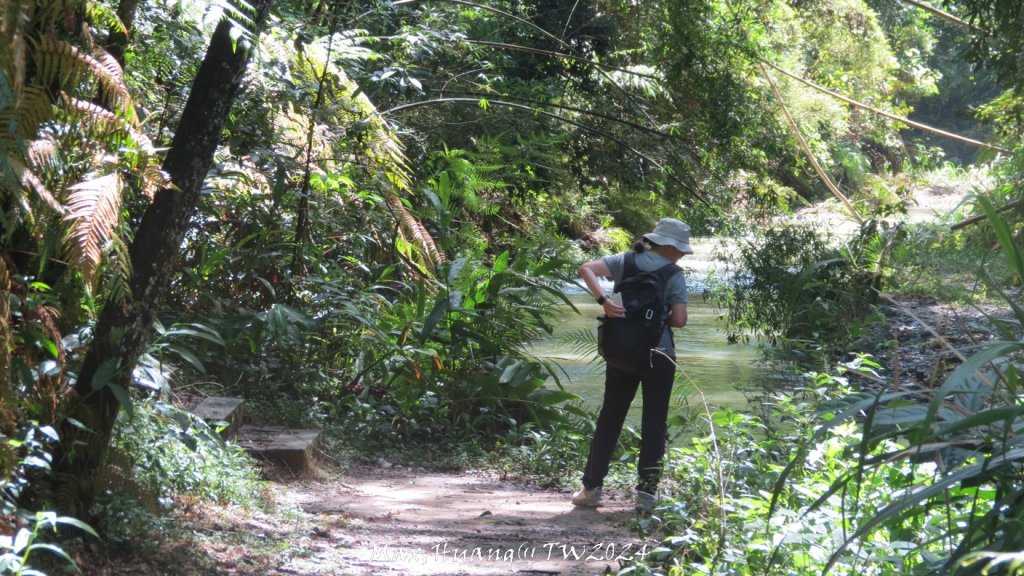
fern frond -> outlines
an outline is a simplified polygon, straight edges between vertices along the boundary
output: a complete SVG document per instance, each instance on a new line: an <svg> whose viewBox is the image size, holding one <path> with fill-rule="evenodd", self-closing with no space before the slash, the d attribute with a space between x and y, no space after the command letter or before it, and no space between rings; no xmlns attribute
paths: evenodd
<svg viewBox="0 0 1024 576"><path fill-rule="evenodd" d="M142 194L151 201L155 198L155 194L162 188L167 188L171 186L171 180L168 174L155 164L147 164L143 171L142 178L142 186L139 188Z"/></svg>
<svg viewBox="0 0 1024 576"><path fill-rule="evenodd" d="M72 223L66 242L66 247L70 260L76 265L86 278L89 280L102 259L104 246L112 239L114 230L120 219L121 197L123 181L116 172L84 181L71 187L67 202L68 212L64 219Z"/></svg>
<svg viewBox="0 0 1024 576"><path fill-rule="evenodd" d="M105 72L110 78L115 80L119 85L123 86L123 70L120 64L114 56L104 50L97 50L93 55L96 63L103 68Z"/></svg>
<svg viewBox="0 0 1024 576"><path fill-rule="evenodd" d="M0 40L4 49L0 51L0 63L2 63L6 78L10 84L11 92L16 95L21 93L26 69L26 47L24 41L24 25L29 19L29 13L32 8L30 2L11 2L5 1L0 4Z"/></svg>
<svg viewBox="0 0 1024 576"><path fill-rule="evenodd" d="M248 40L252 40L253 33L256 28L255 22L252 17L255 13L255 10L251 3L241 0L215 0L214 4L222 8L233 23L240 26L245 33L243 36Z"/></svg>
<svg viewBox="0 0 1024 576"><path fill-rule="evenodd" d="M118 119L117 115L97 104L69 96L67 93L61 93L62 99L68 107L91 117L95 120L104 122L109 124L113 127L117 127Z"/></svg>
<svg viewBox="0 0 1024 576"><path fill-rule="evenodd" d="M133 129L129 132L136 145L136 147L139 151L148 156L154 156L157 152L156 148L151 139L142 131Z"/></svg>
<svg viewBox="0 0 1024 576"><path fill-rule="evenodd" d="M77 48L65 42L49 36L45 36L41 38L31 38L29 41L32 46L32 53L36 60L36 72L38 76L37 84L45 86L51 85L68 86L77 82L77 78L83 64L78 58L79 52Z"/></svg>
<svg viewBox="0 0 1024 576"><path fill-rule="evenodd" d="M143 156L155 156L156 150L150 138L134 126L112 112L94 103L72 97L65 93L61 93L62 99L68 108L82 115L88 126L108 131L119 130L127 134L135 145L135 149Z"/></svg>
<svg viewBox="0 0 1024 576"><path fill-rule="evenodd" d="M58 155L59 147L56 141L50 137L44 137L30 142L27 156L31 166L35 168L56 168L58 165Z"/></svg>
<svg viewBox="0 0 1024 576"><path fill-rule="evenodd" d="M132 269L128 247L120 237L116 235L111 240L110 255L108 262L112 264L113 273L110 277L109 283L105 288L109 304L118 305L129 300L132 293L131 288Z"/></svg>
<svg viewBox="0 0 1024 576"><path fill-rule="evenodd" d="M107 108L118 110L125 119L131 122L135 122L134 111L128 89L124 82L122 69L115 59L107 58L102 62L94 56L85 53L69 43L50 36L44 36L36 42L34 49L41 85L55 85L68 88L76 86L87 71L99 83Z"/></svg>
<svg viewBox="0 0 1024 576"><path fill-rule="evenodd" d="M23 86L17 105L18 130L25 139L33 138L37 133L40 125L52 118L52 103L42 87L32 84Z"/></svg>
<svg viewBox="0 0 1024 576"><path fill-rule="evenodd" d="M26 166L21 158L9 155L7 159L8 164L18 181L22 186L31 190L47 205L59 213L64 213L63 208L33 171ZM23 209L30 214L31 211L29 206L23 204Z"/></svg>
<svg viewBox="0 0 1024 576"><path fill-rule="evenodd" d="M127 30L125 26L113 8L100 2L85 2L85 9L87 18L91 23L99 25L112 32L126 34Z"/></svg>
<svg viewBox="0 0 1024 576"><path fill-rule="evenodd" d="M437 247L430 233L425 227L401 202L396 196L390 196L388 200L388 205L397 216L401 230L407 240L418 248L432 268L445 261L445 255Z"/></svg>

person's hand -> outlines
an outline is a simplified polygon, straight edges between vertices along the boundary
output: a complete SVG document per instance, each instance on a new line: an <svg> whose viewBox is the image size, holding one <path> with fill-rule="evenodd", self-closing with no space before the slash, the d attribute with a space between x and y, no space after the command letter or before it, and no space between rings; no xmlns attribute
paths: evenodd
<svg viewBox="0 0 1024 576"><path fill-rule="evenodd" d="M610 318L617 318L624 317L626 312L623 307L610 298L607 298L602 305L606 316Z"/></svg>

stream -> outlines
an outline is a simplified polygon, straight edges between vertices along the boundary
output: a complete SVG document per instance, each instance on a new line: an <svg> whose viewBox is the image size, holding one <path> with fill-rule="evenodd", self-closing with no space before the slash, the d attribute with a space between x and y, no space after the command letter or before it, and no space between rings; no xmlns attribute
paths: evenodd
<svg viewBox="0 0 1024 576"><path fill-rule="evenodd" d="M728 343L720 309L703 300L705 286L699 279L715 274L715 245L694 243L696 254L679 261L686 271L690 297L687 327L673 330L680 375L673 394L685 394L687 405L699 406L702 401L700 391L713 410L718 407L744 408L749 403L745 391L758 391L777 385L782 375L767 370L761 362L763 355L757 341ZM582 408L595 413L600 407L603 395L604 365L594 352L580 353L567 337L585 330L596 333L597 319L602 310L589 294L575 286L567 291L579 314L563 304L552 335L534 342L530 352L540 359L553 362L565 373L558 375L564 388L582 397ZM639 392L629 412L628 422L638 424L642 403ZM608 281L605 292L610 293L612 286Z"/></svg>
<svg viewBox="0 0 1024 576"><path fill-rule="evenodd" d="M689 319L686 327L675 330L676 353L682 380L676 384L676 392L685 391L689 405L700 404L699 387L708 403L715 407L743 408L748 404L743 391L759 387L759 379L767 377L759 363L762 353L755 343L728 344L719 317L720 312L711 305L691 297L691 302L688 307ZM566 340L566 336L585 330L596 331L596 317L602 313L601 308L589 296L580 294L570 297L581 313L578 314L564 305L552 336L534 342L531 352L538 358L554 362L564 373L560 375L562 386L582 398L582 408L594 412L600 407L603 394L604 364L596 355L576 352L572 343ZM630 411L629 421L638 420L641 404L639 393Z"/></svg>

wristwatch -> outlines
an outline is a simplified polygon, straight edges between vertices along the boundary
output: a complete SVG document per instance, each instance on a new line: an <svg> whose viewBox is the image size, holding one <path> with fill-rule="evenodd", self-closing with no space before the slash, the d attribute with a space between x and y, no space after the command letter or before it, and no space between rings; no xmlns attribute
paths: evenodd
<svg viewBox="0 0 1024 576"><path fill-rule="evenodd" d="M601 296L596 299L597 303L601 305L603 305L608 298L604 295L602 294Z"/></svg>

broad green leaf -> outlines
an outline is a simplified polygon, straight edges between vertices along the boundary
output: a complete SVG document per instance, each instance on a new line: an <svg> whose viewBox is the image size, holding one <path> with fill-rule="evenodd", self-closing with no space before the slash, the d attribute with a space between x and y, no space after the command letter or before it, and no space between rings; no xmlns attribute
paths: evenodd
<svg viewBox="0 0 1024 576"><path fill-rule="evenodd" d="M32 538L32 534L27 528L20 528L18 531L14 539L12 550L17 553L21 553L29 544Z"/></svg>
<svg viewBox="0 0 1024 576"><path fill-rule="evenodd" d="M419 335L420 345L424 345L432 336L439 322L446 317L451 308L451 303L448 295L444 291L440 291L436 299L433 308L425 320Z"/></svg>
<svg viewBox="0 0 1024 576"><path fill-rule="evenodd" d="M543 406L551 406L567 402L572 402L581 400L580 396L570 392L559 390L554 390L546 388L540 388L530 393L527 399L534 401Z"/></svg>
<svg viewBox="0 0 1024 576"><path fill-rule="evenodd" d="M935 481L927 485L922 484L905 496L899 498L881 510L863 524L852 534L845 539L829 558L822 573L826 575L850 544L865 536L881 525L897 517L910 508L920 506L932 498L942 495L945 491L974 477L997 469L1004 465L1024 461L1024 448L1019 448L981 461Z"/></svg>
<svg viewBox="0 0 1024 576"><path fill-rule="evenodd" d="M967 382L968 378L973 377L975 372L982 369L985 364L1024 349L1024 342L995 342L971 357L954 371L934 394L929 405L929 410L921 431L927 430L933 422L941 404L949 395L958 391L970 391L972 387Z"/></svg>
<svg viewBox="0 0 1024 576"><path fill-rule="evenodd" d="M94 373L91 384L94 391L100 390L108 385L113 377L118 367L118 361L115 359L107 359L101 363Z"/></svg>
<svg viewBox="0 0 1024 576"><path fill-rule="evenodd" d="M109 386L112 393L129 416L133 415L134 411L134 406L128 391L123 387L118 384L110 383Z"/></svg>
<svg viewBox="0 0 1024 576"><path fill-rule="evenodd" d="M496 257L492 266L492 271L496 274L500 274L504 272L508 269L509 265L509 260L510 256L508 251L506 250Z"/></svg>

